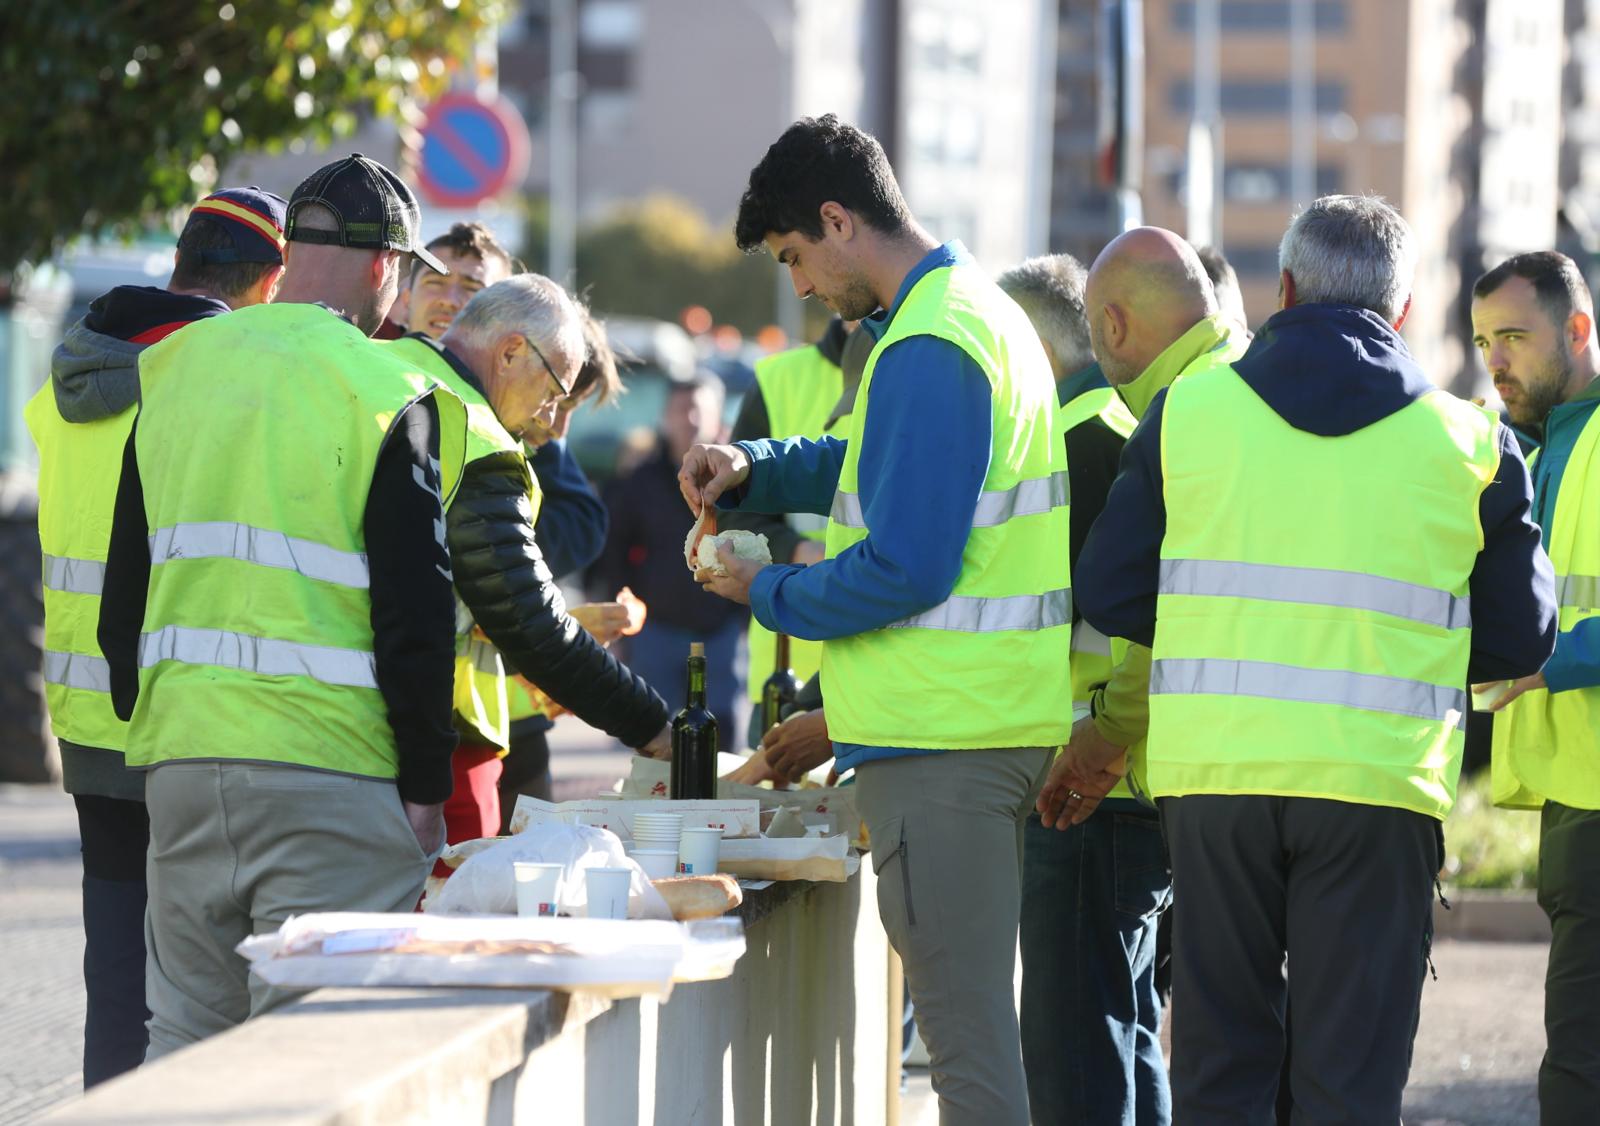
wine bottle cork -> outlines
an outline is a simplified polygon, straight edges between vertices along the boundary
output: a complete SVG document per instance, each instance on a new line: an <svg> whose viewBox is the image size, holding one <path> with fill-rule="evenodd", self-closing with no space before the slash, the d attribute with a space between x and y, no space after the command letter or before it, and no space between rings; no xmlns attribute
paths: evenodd
<svg viewBox="0 0 1600 1126"><path fill-rule="evenodd" d="M692 642L690 646L690 657L705 657L705 648L704 643L696 642Z"/></svg>

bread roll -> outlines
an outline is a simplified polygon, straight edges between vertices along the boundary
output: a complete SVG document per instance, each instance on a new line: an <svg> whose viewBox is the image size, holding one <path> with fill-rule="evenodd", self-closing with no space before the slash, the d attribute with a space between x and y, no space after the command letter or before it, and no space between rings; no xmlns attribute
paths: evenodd
<svg viewBox="0 0 1600 1126"><path fill-rule="evenodd" d="M674 918L679 921L718 917L742 904L742 892L734 877L718 873L713 875L670 877L653 881L653 885L665 900Z"/></svg>

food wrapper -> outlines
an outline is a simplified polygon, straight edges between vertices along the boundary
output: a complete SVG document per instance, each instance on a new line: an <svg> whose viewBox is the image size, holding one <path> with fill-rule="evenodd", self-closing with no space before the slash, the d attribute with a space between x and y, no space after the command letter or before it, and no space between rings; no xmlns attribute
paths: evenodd
<svg viewBox="0 0 1600 1126"><path fill-rule="evenodd" d="M828 837L812 837L723 841L719 855L718 870L742 879L769 880L806 880L824 882L845 882L859 870L861 858L852 851L846 836L839 835Z"/></svg>
<svg viewBox="0 0 1600 1126"><path fill-rule="evenodd" d="M684 817L683 828L722 828L725 839L760 836L760 804L757 800L715 799L692 801L641 800L602 798L554 803L523 795L518 798L510 825L513 833L520 833L533 826L543 824L587 825L608 830L627 842L632 842L633 818L637 813L681 813Z"/></svg>
<svg viewBox="0 0 1600 1126"><path fill-rule="evenodd" d="M561 918L513 918L370 913L316 913L289 918L276 932L249 937L236 947L258 977L272 985L293 988L385 986L479 986L538 987L619 997L669 994L673 982L707 980L729 976L745 948L742 926L736 917L687 923Z"/></svg>

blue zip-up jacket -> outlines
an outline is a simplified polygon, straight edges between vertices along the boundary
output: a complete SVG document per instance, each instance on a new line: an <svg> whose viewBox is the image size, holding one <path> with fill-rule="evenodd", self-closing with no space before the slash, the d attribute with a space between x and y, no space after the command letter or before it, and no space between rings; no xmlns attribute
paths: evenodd
<svg viewBox="0 0 1600 1126"><path fill-rule="evenodd" d="M871 534L834 558L812 566L774 565L761 570L750 589L750 603L757 620L769 629L810 640L837 638L877 629L942 603L953 592L990 459L992 392L983 370L957 346L934 336L917 336L894 343L877 358L858 467L858 491ZM828 437L813 441L799 438L742 442L753 464L748 482L718 504L758 512L830 512L847 446L844 440ZM862 323L880 338L916 282L931 270L972 261L963 246L957 241L932 249L905 278L890 309ZM941 752L917 747L874 747L835 742L836 765L840 772L871 760Z"/></svg>
<svg viewBox="0 0 1600 1126"><path fill-rule="evenodd" d="M1544 425L1544 439L1532 469L1534 492L1533 516L1542 529L1544 547L1548 550L1548 538L1562 481L1578 437L1600 403L1600 380L1595 380L1576 398L1553 408ZM1573 630L1558 633L1554 652L1544 666L1544 678L1550 691L1557 692L1600 686L1600 619L1591 618L1578 622Z"/></svg>
<svg viewBox="0 0 1600 1126"><path fill-rule="evenodd" d="M1376 423L1436 389L1414 361L1398 333L1373 312L1349 306L1310 303L1279 312L1266 323L1233 369L1268 406L1298 430L1327 437L1349 434ZM1533 495L1527 469L1512 433L1502 425L1497 432L1501 458L1498 476L1480 495L1480 521L1485 541L1470 577L1473 642L1468 675L1472 683L1519 678L1541 669L1554 647L1557 623L1552 570L1531 515ZM1160 433L1166 390L1157 395L1126 447L1105 510L1091 531L1074 576L1074 595L1084 617L1102 632L1151 646L1154 642L1160 548L1165 532Z"/></svg>
<svg viewBox="0 0 1600 1126"><path fill-rule="evenodd" d="M534 451L528 460L542 492L540 511L535 526L535 538L553 575L558 578L586 568L598 558L604 546L609 526L608 513L563 440L553 440Z"/></svg>

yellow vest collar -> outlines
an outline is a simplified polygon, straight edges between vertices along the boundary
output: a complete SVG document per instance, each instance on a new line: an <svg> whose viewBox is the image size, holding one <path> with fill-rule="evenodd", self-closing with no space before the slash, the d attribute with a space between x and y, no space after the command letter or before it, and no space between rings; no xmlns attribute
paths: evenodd
<svg viewBox="0 0 1600 1126"><path fill-rule="evenodd" d="M1141 420L1157 393L1168 386L1194 361L1223 344L1231 342L1239 329L1219 315L1211 315L1200 320L1169 346L1135 380L1116 389L1135 417Z"/></svg>

